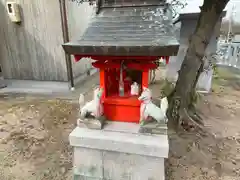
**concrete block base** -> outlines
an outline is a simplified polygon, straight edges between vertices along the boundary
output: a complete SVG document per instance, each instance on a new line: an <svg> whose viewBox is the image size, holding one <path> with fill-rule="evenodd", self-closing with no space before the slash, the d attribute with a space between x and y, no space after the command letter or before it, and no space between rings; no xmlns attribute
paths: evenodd
<svg viewBox="0 0 240 180"><path fill-rule="evenodd" d="M102 130L95 130L77 127L73 131L70 135L70 143L74 148L73 168L74 170L74 180L165 180L164 169L164 158L168 158L168 150L169 148L167 135L153 135L139 134L137 128L138 125L126 123L112 123Z"/></svg>

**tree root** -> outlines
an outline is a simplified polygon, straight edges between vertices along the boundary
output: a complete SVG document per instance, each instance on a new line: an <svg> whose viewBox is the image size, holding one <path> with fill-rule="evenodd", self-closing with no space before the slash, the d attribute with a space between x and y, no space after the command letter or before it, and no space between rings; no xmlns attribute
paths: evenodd
<svg viewBox="0 0 240 180"><path fill-rule="evenodd" d="M180 115L181 119L180 117L181 120L180 123L184 129L188 131L194 129L203 129L203 125L200 124L196 121L194 121L198 118L194 118L196 117L190 115L188 111L187 111L185 107L181 112Z"/></svg>
<svg viewBox="0 0 240 180"><path fill-rule="evenodd" d="M207 131L204 125L202 118L196 113L192 113L191 111L186 111L188 110L184 109L181 114L181 125L184 130L189 132L190 131L195 131L201 136L199 137L204 137L209 136L214 137L214 134L210 133L211 132Z"/></svg>
<svg viewBox="0 0 240 180"><path fill-rule="evenodd" d="M196 112L196 110L194 110L194 111L189 109L188 112L189 116L197 123L203 126L204 124L202 117Z"/></svg>
<svg viewBox="0 0 240 180"><path fill-rule="evenodd" d="M197 131L198 134L206 135L204 124L202 117L197 113L196 108L193 103L187 107L184 107L182 103L181 105L180 99L172 96L168 96L169 100L171 97L171 102L174 104L170 104L170 108L172 109L168 109L167 115L170 120L168 124L170 126L171 126L177 131L180 129L182 129L189 132L190 131Z"/></svg>

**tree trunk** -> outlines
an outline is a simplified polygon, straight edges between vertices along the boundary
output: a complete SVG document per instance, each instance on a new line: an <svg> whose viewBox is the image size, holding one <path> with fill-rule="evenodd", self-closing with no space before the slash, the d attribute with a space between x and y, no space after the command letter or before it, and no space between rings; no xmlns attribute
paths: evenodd
<svg viewBox="0 0 240 180"><path fill-rule="evenodd" d="M178 125L187 123L193 125L197 125L193 119L189 115L189 110L192 105L193 94L195 93L196 85L198 81L200 75L202 71L203 63L204 65L203 59L205 52L215 28L216 24L218 21L225 7L229 0L204 0L204 4L200 7L201 11L197 24L196 28L194 32L189 41L189 46L185 57L180 69L179 74L178 80L177 80L175 88L168 98L169 100L169 106L167 114L169 120Z"/></svg>

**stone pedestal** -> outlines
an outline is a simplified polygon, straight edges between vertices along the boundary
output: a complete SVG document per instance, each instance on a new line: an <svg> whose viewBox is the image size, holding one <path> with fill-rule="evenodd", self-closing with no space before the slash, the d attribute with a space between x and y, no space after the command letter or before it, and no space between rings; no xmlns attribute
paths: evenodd
<svg viewBox="0 0 240 180"><path fill-rule="evenodd" d="M111 122L105 125L103 130L96 130L79 127L75 128L69 137L70 143L74 148L73 168L74 170L74 180L165 180L164 159L168 157L169 145L167 135L158 135L142 134L138 133L140 127L138 124L128 123Z"/></svg>

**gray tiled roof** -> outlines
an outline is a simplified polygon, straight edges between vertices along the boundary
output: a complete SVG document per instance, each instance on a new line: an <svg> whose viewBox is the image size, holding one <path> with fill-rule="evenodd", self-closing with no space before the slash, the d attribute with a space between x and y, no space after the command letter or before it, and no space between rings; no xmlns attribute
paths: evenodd
<svg viewBox="0 0 240 180"><path fill-rule="evenodd" d="M99 14L93 18L89 26L86 30L82 37L78 40L67 43L63 45L66 52L70 54L87 55L134 56L165 56L176 55L178 50L179 44L175 36L171 22L170 13L165 5L155 5L153 6L110 8L102 8Z"/></svg>
<svg viewBox="0 0 240 180"><path fill-rule="evenodd" d="M158 5L162 3L165 3L166 0L101 0L101 6L104 7L119 7L119 6L121 7L126 6L124 7L129 6L139 6L154 5Z"/></svg>

